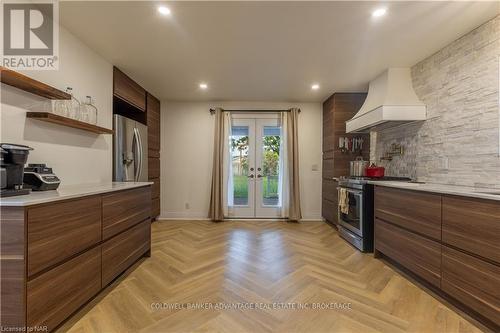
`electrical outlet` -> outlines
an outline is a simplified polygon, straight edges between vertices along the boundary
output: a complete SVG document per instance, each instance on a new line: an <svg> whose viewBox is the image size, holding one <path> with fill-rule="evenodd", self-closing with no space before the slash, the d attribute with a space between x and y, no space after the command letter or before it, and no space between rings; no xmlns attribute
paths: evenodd
<svg viewBox="0 0 500 333"><path fill-rule="evenodd" d="M187 201L185 204L185 209L188 209L186 210L190 209L190 205Z"/></svg>

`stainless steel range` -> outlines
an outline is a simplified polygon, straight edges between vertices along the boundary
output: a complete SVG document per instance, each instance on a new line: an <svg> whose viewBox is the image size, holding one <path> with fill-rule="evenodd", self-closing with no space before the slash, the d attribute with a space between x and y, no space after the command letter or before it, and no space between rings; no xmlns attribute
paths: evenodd
<svg viewBox="0 0 500 333"><path fill-rule="evenodd" d="M374 179L363 177L350 177L339 179L338 196L339 200L338 215L338 229L340 236L352 244L357 248L363 252L373 252L373 231L374 209L374 186L367 183L370 181L403 181L407 182L412 179L397 177L387 177Z"/></svg>

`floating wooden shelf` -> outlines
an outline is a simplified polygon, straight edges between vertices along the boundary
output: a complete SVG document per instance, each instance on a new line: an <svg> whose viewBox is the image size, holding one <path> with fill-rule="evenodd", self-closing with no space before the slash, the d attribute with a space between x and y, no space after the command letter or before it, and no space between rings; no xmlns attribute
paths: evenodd
<svg viewBox="0 0 500 333"><path fill-rule="evenodd" d="M27 112L27 118L36 119L42 121L53 123L65 126L79 129L91 132L98 134L113 134L114 132L113 130L109 129L72 119L47 112Z"/></svg>
<svg viewBox="0 0 500 333"><path fill-rule="evenodd" d="M8 69L4 67L0 66L0 78L1 82L33 94L50 99L67 100L71 99L71 95L67 93L36 80L15 71Z"/></svg>

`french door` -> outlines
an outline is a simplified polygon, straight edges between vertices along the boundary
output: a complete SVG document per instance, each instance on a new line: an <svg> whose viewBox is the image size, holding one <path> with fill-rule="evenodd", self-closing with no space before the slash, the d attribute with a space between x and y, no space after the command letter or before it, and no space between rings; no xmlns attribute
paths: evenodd
<svg viewBox="0 0 500 333"><path fill-rule="evenodd" d="M281 216L280 179L282 132L278 115L269 115L269 118L236 118L232 120L231 137L231 158L230 177L228 195L229 216L247 218L275 218Z"/></svg>

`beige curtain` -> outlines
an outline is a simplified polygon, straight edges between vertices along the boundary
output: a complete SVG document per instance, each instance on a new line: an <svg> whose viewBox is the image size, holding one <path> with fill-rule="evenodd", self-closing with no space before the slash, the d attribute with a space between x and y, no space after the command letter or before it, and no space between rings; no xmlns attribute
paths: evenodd
<svg viewBox="0 0 500 333"><path fill-rule="evenodd" d="M224 134L227 132L225 119L223 110L218 107L215 111L214 151L213 156L212 182L211 187L211 195L209 211L209 218L213 221L224 221L224 176L225 144L226 135Z"/></svg>
<svg viewBox="0 0 500 333"><path fill-rule="evenodd" d="M284 112L283 115L282 125L284 128L285 135L284 142L286 150L284 156L286 163L285 181L287 182L286 189L283 194L286 196L283 201L286 207L288 219L292 221L299 221L302 217L300 202L299 168L298 134L298 117L300 110L297 108L293 108L288 112Z"/></svg>

